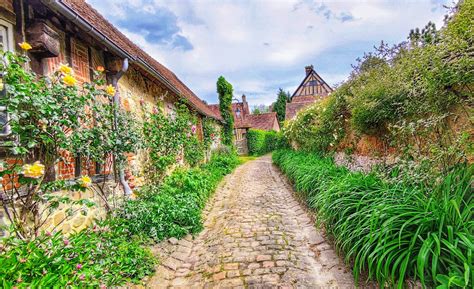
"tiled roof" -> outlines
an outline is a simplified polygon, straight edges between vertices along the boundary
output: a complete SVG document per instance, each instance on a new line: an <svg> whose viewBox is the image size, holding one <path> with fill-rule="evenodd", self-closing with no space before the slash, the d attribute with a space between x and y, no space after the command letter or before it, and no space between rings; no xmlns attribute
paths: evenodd
<svg viewBox="0 0 474 289"><path fill-rule="evenodd" d="M181 96L188 100L191 106L192 106L200 113L207 116L222 120L221 115L217 115L198 97L171 71L153 58L136 45L109 22L96 10L82 0L61 0L60 2L62 3L78 14L81 18L119 47L135 58L142 60L154 69L159 72L159 74L181 94Z"/></svg>
<svg viewBox="0 0 474 289"><path fill-rule="evenodd" d="M276 112L269 112L271 113L253 114L247 115L246 118L248 121L251 127L252 128L264 130L272 130L275 122L278 123L277 119L277 115Z"/></svg>
<svg viewBox="0 0 474 289"><path fill-rule="evenodd" d="M292 102L286 104L285 118L286 120L290 120L294 118L298 112L306 107L310 106L312 104L317 100L315 99L314 99L311 101Z"/></svg>
<svg viewBox="0 0 474 289"><path fill-rule="evenodd" d="M293 97L291 101L292 103L303 102L313 102L317 99L316 98L315 96L296 96L294 97Z"/></svg>
<svg viewBox="0 0 474 289"><path fill-rule="evenodd" d="M243 112L242 104L240 103L232 103L232 108L234 120L234 127L237 128L247 128L251 127L251 126L247 120ZM218 116L221 117L220 108L219 109L219 104L210 104L212 105L208 105L209 109ZM235 114L238 107L241 111L241 115L239 117Z"/></svg>

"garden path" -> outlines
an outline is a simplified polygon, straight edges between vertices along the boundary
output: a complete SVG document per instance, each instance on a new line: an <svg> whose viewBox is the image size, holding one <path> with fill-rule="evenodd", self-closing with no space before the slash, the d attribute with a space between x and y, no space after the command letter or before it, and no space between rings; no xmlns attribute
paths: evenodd
<svg viewBox="0 0 474 289"><path fill-rule="evenodd" d="M181 240L171 239L156 246L154 250L161 260L156 273L147 283L147 288L333 288L354 288L352 275L343 264L319 231L315 228L309 215L294 197L292 188L271 162L271 156L265 156L244 164L237 168L235 172L227 176L221 184L206 208L204 230L193 238L189 236Z"/></svg>

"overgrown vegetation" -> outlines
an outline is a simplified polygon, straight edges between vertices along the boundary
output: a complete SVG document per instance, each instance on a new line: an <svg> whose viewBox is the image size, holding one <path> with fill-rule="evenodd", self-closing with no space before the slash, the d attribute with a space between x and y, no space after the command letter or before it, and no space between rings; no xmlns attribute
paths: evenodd
<svg viewBox="0 0 474 289"><path fill-rule="evenodd" d="M171 115L167 115L163 112L152 113L147 121L143 124L144 148L147 150L149 157L147 172L147 179L156 184L160 183L168 171L179 162L181 157L184 157L184 161L191 166L195 166L204 160L204 152L205 146L210 145L210 140L206 137L207 141L204 144L198 140L197 131L197 120L196 116L192 114L184 103L177 103L175 111Z"/></svg>
<svg viewBox="0 0 474 289"><path fill-rule="evenodd" d="M123 210L119 211L118 216L114 223L121 230L133 235L142 235L157 241L171 237L179 238L191 233L198 233L202 228L201 212L207 200L223 176L231 172L239 162L235 153L223 152L215 152L209 162L198 167L189 169L178 169L165 179L160 186L146 186L139 191L140 197L136 200L131 200L125 203Z"/></svg>
<svg viewBox="0 0 474 289"><path fill-rule="evenodd" d="M285 139L283 139L283 135L281 133L274 131L267 131L255 129L249 129L247 135L248 151L249 155L256 156L263 155L272 151L278 148L286 147Z"/></svg>
<svg viewBox="0 0 474 289"><path fill-rule="evenodd" d="M51 234L45 233L30 241L24 241L14 237L7 237L2 240L0 251L0 272L2 288L68 288L78 288L87 287L106 288L106 286L118 285L128 281L137 282L145 276L153 273L155 261L148 249L144 248L138 240L116 230L112 230L105 224L98 224L93 227L66 237L60 233Z"/></svg>
<svg viewBox="0 0 474 289"><path fill-rule="evenodd" d="M472 180L474 169L473 165L459 164L437 187L410 186L401 182L389 183L372 174L354 173L342 167L337 167L329 157L322 157L314 153L297 152L288 150L280 150L273 153L273 160L294 184L297 191L301 193L310 208L316 211L318 220L323 224L327 232L334 237L336 246L345 257L346 262L353 263L356 280L367 271L369 279L377 280L380 286L403 288L408 280L418 280L428 287L438 284L442 288L457 287L472 288L474 267L472 260L472 252L474 248L474 236Z"/></svg>
<svg viewBox="0 0 474 289"><path fill-rule="evenodd" d="M145 123L139 122L116 105L113 99L116 92L113 86L105 84L104 68L98 68L91 83L77 85L71 68L64 64L50 77L40 77L29 71L26 56L2 52L0 67L2 75L0 104L7 109L9 119L3 130L11 130L11 138L4 143L9 149L7 156L9 161L0 163L1 190L0 200L10 222L9 236L0 240L0 288L29 287L101 287L119 285L129 281L136 282L153 271L155 260L144 246L150 239L157 240L172 236L178 237L197 232L202 228L201 213L207 199L216 187L220 179L239 163L233 150L225 148L223 152L214 154L210 163L204 164L204 156L216 138L216 125L213 120L203 119L203 141L198 140L198 117L183 103L177 103L175 110L167 114L156 109L150 114L147 110ZM85 164L88 173L97 162L101 174L117 176L127 163L126 154L135 153L140 148L149 158L149 167L145 168L148 182L139 192L140 198L128 201L128 195L116 201L115 190L111 193L105 191L107 176L94 184L88 174L72 180L56 180L55 166L76 156ZM90 228L67 235L60 232L63 222L78 214L86 214L89 207L96 205L91 199L72 199L73 192L92 190L98 194L108 213L106 218ZM58 214L52 221L51 216L58 209L64 209L64 214ZM171 173L177 164L184 164L188 169L181 168ZM32 48L28 43L21 43L25 50ZM115 200L113 208L108 201L109 196Z"/></svg>
<svg viewBox="0 0 474 289"><path fill-rule="evenodd" d="M233 146L234 130L234 120L232 110L233 87L223 76L219 76L217 83L217 91L219 99L219 106L221 115L224 121L223 129L221 133L222 144L229 146Z"/></svg>
<svg viewBox="0 0 474 289"><path fill-rule="evenodd" d="M295 120L287 124L286 135L290 141L300 148L309 151L327 151L339 149L354 149L358 137L362 135L375 136L397 151L403 158L417 162L431 161L430 165L445 173L459 161L465 160L466 156L473 153L471 130L473 101L472 85L474 78L474 57L472 49L474 45L474 18L474 1L461 1L451 12L444 27L437 31L431 22L421 31L413 31L407 41L394 46L390 46L382 42L375 52L364 55L359 61L349 79L330 95L326 101L320 102L297 116Z"/></svg>

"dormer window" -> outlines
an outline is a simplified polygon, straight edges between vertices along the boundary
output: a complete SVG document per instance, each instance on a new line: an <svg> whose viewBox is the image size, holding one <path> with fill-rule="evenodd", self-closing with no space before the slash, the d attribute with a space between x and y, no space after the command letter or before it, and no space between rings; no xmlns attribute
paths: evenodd
<svg viewBox="0 0 474 289"><path fill-rule="evenodd" d="M238 106L235 112L237 117L240 117L241 111L239 107Z"/></svg>

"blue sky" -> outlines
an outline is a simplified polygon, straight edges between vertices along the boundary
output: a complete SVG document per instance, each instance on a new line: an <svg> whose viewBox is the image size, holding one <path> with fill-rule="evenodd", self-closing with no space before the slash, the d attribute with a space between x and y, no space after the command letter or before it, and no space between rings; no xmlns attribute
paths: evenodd
<svg viewBox="0 0 474 289"><path fill-rule="evenodd" d="M429 21L433 21L440 27L446 10L442 7L453 3L448 0L338 0L331 1L309 0L193 0L86 0L134 42L170 69L200 97L210 103L217 102L215 83L220 74L233 84L236 98L245 93L251 105L268 104L274 102L279 86L292 93L304 76L304 65L313 64L316 70L331 86L346 79L356 58L369 51L382 40L392 44L405 40L411 28L422 27Z"/></svg>

